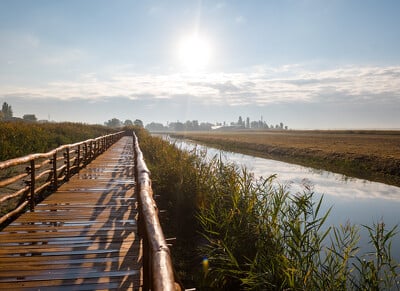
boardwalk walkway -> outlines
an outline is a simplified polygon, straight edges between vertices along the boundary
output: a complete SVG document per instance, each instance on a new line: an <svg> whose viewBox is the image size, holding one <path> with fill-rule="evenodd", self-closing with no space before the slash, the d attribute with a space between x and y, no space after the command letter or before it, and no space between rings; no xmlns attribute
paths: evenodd
<svg viewBox="0 0 400 291"><path fill-rule="evenodd" d="M134 170L132 137L124 137L93 162L35 207L35 211L25 213L0 232L0 290L98 290L105 289L132 290L139 290L141 285L141 246L137 234L136 216L137 217L136 199L134 191Z"/></svg>

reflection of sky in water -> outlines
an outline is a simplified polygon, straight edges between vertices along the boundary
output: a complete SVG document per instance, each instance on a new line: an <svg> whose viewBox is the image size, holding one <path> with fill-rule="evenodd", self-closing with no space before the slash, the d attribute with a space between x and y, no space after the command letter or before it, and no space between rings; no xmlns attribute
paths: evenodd
<svg viewBox="0 0 400 291"><path fill-rule="evenodd" d="M350 178L339 174L334 173L282 162L240 154L228 152L223 152L211 148L207 148L207 157L211 158L216 155L220 156L227 161L233 162L250 170L257 177L267 177L277 173L278 181L282 184L286 184L290 183L292 192L297 192L302 191L302 185L304 180L309 181L314 188L315 193L319 195L324 194L323 212L332 207L331 213L327 221L328 225L336 225L343 224L349 221L354 224L372 226L373 223L383 219L388 228L400 223L400 217L399 213L400 205L400 187L391 186L381 183L372 182L354 178ZM392 244L392 252L398 262L400 261L400 234L398 234ZM193 149L194 144L183 142L178 142L175 144L183 149ZM365 245L368 240L366 236L366 231L361 231L361 245ZM201 150L206 148L197 145L197 149Z"/></svg>

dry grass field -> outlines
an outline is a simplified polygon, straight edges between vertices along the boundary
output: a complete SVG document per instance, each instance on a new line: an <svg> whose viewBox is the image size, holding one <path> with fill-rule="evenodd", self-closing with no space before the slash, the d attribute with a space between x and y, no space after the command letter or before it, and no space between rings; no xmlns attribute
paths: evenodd
<svg viewBox="0 0 400 291"><path fill-rule="evenodd" d="M241 131L219 132L189 132L178 135L206 144L211 145L227 150L251 154L332 171L352 176L400 186L400 131L271 131L254 131L245 130Z"/></svg>

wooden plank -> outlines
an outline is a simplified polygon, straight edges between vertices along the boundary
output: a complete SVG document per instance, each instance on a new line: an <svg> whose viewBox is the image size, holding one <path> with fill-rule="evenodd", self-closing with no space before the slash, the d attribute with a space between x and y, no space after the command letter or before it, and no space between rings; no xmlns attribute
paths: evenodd
<svg viewBox="0 0 400 291"><path fill-rule="evenodd" d="M104 258L88 259L81 259L57 260L30 261L24 262L23 266L19 263L9 263L7 268L0 268L0 273L4 274L6 272L13 272L12 276L15 275L15 271L21 272L24 271L38 270L59 269L66 269L79 267L83 268L87 268L98 267L107 268L116 264L121 268L126 267L126 260L135 260L134 256L125 256L121 257L114 257L108 258L105 262ZM129 263L129 267L134 266L139 269L141 265L141 262L134 262L133 264Z"/></svg>
<svg viewBox="0 0 400 291"><path fill-rule="evenodd" d="M52 223L40 222L42 223L24 223L22 224L9 226L6 231L1 232L0 235L8 233L16 233L39 232L57 232L78 231L86 226L92 229L101 230L111 230L109 229L122 230L129 226L126 221L113 221L112 223L106 222L86 222L82 221L79 223L73 223L67 222L61 225ZM130 223L131 227L135 227L136 223L136 220L131 220Z"/></svg>
<svg viewBox="0 0 400 291"><path fill-rule="evenodd" d="M128 259L133 261L138 258L136 254L132 254L132 252L122 252L111 256L107 253L95 254L91 253L87 254L63 255L57 256L57 260L51 260L46 256L28 257L24 257L20 256L9 258L2 258L2 263L1 267L4 268L5 266L4 261L8 265L17 264L21 265L24 263L31 264L40 264L45 263L50 265L52 264L65 263L67 267L75 262L78 263L82 263L89 260L98 259L103 260L103 263L109 260L114 259ZM134 249L135 253L138 250Z"/></svg>
<svg viewBox="0 0 400 291"><path fill-rule="evenodd" d="M136 199L133 164L132 139L127 137L122 139L105 152L78 174L72 177L68 183L62 185L57 192L52 194L39 204L34 212L28 212L22 215L0 233L0 290L95 290L139 290L141 285L141 246L137 234L137 203Z"/></svg>
<svg viewBox="0 0 400 291"><path fill-rule="evenodd" d="M82 232L65 232L60 234L54 235L47 235L47 232L38 232L36 236L28 235L24 235L16 234L8 235L4 236L0 235L0 245L2 248L9 245L32 243L40 244L62 244L68 242L68 243L87 242L93 243L100 242L107 242L128 241L136 239L136 235L132 232L125 233L125 230L118 231L119 235L113 237L111 232L116 233L113 228L108 229L110 230L98 232L100 231L92 230L82 235Z"/></svg>
<svg viewBox="0 0 400 291"><path fill-rule="evenodd" d="M87 252L96 251L102 252L111 251L122 251L131 248L133 240L126 243L114 242L110 243L106 243L102 242L98 243L86 243L74 244L72 245L69 241L62 245L46 244L34 245L12 246L2 246L0 253L0 257L8 256L9 257L13 257L17 255L27 255L40 254L42 253L52 255L53 253L66 252L89 251Z"/></svg>
<svg viewBox="0 0 400 291"><path fill-rule="evenodd" d="M117 290L124 290L130 288L138 288L141 284L139 279L134 276L122 276L115 276L95 278L62 279L42 280L27 282L0 282L0 290L21 290L25 289L32 290L100 290L97 288L84 288L87 286L97 286L99 283L104 289L102 290L108 290L112 289ZM52 287L55 289L47 289L47 287Z"/></svg>

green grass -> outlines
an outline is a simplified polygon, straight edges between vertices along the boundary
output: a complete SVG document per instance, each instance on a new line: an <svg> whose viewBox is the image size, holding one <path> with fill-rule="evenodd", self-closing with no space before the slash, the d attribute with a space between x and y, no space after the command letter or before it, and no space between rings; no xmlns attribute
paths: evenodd
<svg viewBox="0 0 400 291"><path fill-rule="evenodd" d="M13 122L0 122L0 139L1 143L0 150L0 161L23 156L33 153L47 152L61 145L73 143L115 132L117 130L99 125L90 125L78 123L72 123L68 122L60 123L47 123L43 124L37 123Z"/></svg>
<svg viewBox="0 0 400 291"><path fill-rule="evenodd" d="M183 152L159 138L151 137L144 131L139 134L139 141L146 160L152 172L153 186L159 208L167 211L161 213L161 222L167 237L177 237L172 249L174 264L186 288L195 287L199 290L375 290L399 289L399 266L391 256L391 240L395 234L395 229L387 229L382 221L370 227L362 226L367 228L374 251L367 254L361 253L358 246L359 228L350 224L333 227L325 225L329 212L321 213L322 198L316 199L311 187L305 185L302 193L290 193L288 188L275 182L274 176L265 179L257 180L247 170L228 163L224 164L217 158L207 162L197 154Z"/></svg>

